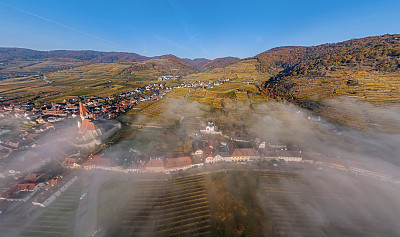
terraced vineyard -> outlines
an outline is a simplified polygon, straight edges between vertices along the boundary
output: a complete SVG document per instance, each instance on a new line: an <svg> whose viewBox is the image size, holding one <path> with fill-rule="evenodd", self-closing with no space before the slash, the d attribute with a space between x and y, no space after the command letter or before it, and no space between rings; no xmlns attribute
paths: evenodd
<svg viewBox="0 0 400 237"><path fill-rule="evenodd" d="M326 177L323 173L304 176L300 176L294 173L265 173L260 175L260 200L263 210L270 216L273 225L281 236L381 236L383 235L388 236L395 235L395 231L393 223L387 223L384 221L387 214L380 210L375 213L364 213L368 208L369 203L368 198L359 195L357 191L346 185L330 182L332 179ZM370 215L374 216L373 221L370 220ZM357 181L357 186L362 184Z"/></svg>
<svg viewBox="0 0 400 237"><path fill-rule="evenodd" d="M206 180L204 175L173 179L166 181L159 181L141 182L138 187L142 191L131 197L126 206L121 218L119 229L117 236L202 236L210 234L210 212L206 190Z"/></svg>
<svg viewBox="0 0 400 237"><path fill-rule="evenodd" d="M395 73L369 73L365 72L351 73L345 73L345 74L337 72L330 72L324 77L307 77L297 76L290 79L296 84L291 90L291 91L295 97L304 99L315 98L330 98L338 96L347 96L362 101L379 104L389 104L398 103L400 96L400 76Z"/></svg>
<svg viewBox="0 0 400 237"><path fill-rule="evenodd" d="M262 73L256 69L256 65L258 64L257 60L252 58L246 58L248 59L238 60L231 64L224 67L218 67L213 69L206 72L192 74L185 76L185 80L191 81L192 80L202 80L206 81L211 80L216 80L224 78L236 79L245 80L251 82L261 82L270 76L270 74Z"/></svg>
<svg viewBox="0 0 400 237"><path fill-rule="evenodd" d="M75 223L70 220L75 220L78 204L80 193L80 187L79 183L75 183L70 187L68 188L66 192L53 203L49 206L41 216L31 223L25 226L20 236L33 237L44 237L63 236L68 237L74 235Z"/></svg>

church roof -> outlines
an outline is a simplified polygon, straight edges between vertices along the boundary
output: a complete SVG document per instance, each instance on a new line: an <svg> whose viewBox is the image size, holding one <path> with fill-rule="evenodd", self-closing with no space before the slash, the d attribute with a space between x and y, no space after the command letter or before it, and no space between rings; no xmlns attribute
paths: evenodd
<svg viewBox="0 0 400 237"><path fill-rule="evenodd" d="M93 122L88 119L83 119L81 126L79 128L80 131L84 131L88 130L91 131L99 129Z"/></svg>

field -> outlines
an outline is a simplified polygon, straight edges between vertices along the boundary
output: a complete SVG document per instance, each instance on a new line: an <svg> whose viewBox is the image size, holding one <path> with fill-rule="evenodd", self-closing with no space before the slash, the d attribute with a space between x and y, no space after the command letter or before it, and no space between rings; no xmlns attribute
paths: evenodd
<svg viewBox="0 0 400 237"><path fill-rule="evenodd" d="M53 203L49 206L41 216L27 226L25 226L20 236L34 237L35 236L41 237L52 236L73 236L74 232L75 222L76 214L79 201L80 191L80 184L76 181L72 186L68 188L66 192Z"/></svg>
<svg viewBox="0 0 400 237"><path fill-rule="evenodd" d="M111 76L101 76L91 75L85 76L83 73L77 72L75 76L74 73L62 71L58 74L54 74L54 77L49 76L52 83L43 82L43 77L36 76L36 77L25 79L20 78L3 80L0 84L0 94L3 100L8 100L23 101L36 100L39 102L44 103L52 101L61 102L66 98L81 96L106 96L115 94L129 90L133 88L142 86L153 83L157 83L157 81L128 81L121 78L115 78ZM75 69L70 69L76 71L81 70L81 68L77 68Z"/></svg>
<svg viewBox="0 0 400 237"><path fill-rule="evenodd" d="M100 206L99 223L109 223L112 221L113 225L109 226L105 231L112 236L187 236L202 236L210 234L210 212L209 203L206 191L206 178L202 175L179 178L174 178L164 181L141 181L131 184L131 195L127 199L120 215L112 215L114 220L110 220L110 215L102 215L103 211L106 207ZM108 202L103 199L102 202Z"/></svg>
<svg viewBox="0 0 400 237"><path fill-rule="evenodd" d="M173 75L180 76L195 72L190 68L184 67L174 62L167 59L153 59L144 62L128 63L99 63L53 72L46 73L47 81L40 75L33 75L26 77L13 78L1 81L0 86L0 94L3 100L8 100L25 101L34 99L43 102L55 101L56 102L62 102L65 98L81 96L105 96L114 94L153 83L159 83L158 78L163 75Z"/></svg>
<svg viewBox="0 0 400 237"><path fill-rule="evenodd" d="M260 174L260 200L263 210L268 213L272 220L272 224L277 227L278 233L282 236L292 236L300 233L304 236L324 236L327 232L336 236L379 236L383 235L387 236L392 235L396 231L391 223L387 223L387 214L380 210L372 214L375 216L372 222L369 218L369 214L365 213L370 204L370 199L380 194L372 194L368 197L361 195L355 190L338 182L331 182L338 174L329 173L331 174L312 172L306 175L293 173L270 173ZM355 186L363 183L362 179L351 179ZM383 185L382 181L378 181L377 185ZM375 182L373 179L367 182Z"/></svg>
<svg viewBox="0 0 400 237"><path fill-rule="evenodd" d="M300 77L291 78L297 85L291 90L296 97L305 99L318 97L321 99L331 98L339 96L346 96L354 98L361 101L378 104L389 104L398 103L400 96L400 76L395 73L375 73L359 72L355 73L331 72L325 77L321 77L317 76L313 77ZM354 82L353 85L349 83Z"/></svg>
<svg viewBox="0 0 400 237"><path fill-rule="evenodd" d="M249 58L249 59L240 60L230 65L223 67L215 68L211 70L205 72L193 74L184 77L185 80L190 81L196 80L205 81L215 81L219 79L225 79L227 78L240 81L244 81L258 84L268 79L272 75L268 74L262 73L256 70L257 60Z"/></svg>

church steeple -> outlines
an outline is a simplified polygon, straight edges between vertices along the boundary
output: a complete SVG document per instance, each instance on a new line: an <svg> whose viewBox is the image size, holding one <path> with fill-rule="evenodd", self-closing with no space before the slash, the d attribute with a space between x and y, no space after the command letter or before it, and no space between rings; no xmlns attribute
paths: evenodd
<svg viewBox="0 0 400 237"><path fill-rule="evenodd" d="M84 119L91 118L92 116L92 114L88 111L86 107L85 108L81 102L79 102L80 115L83 122Z"/></svg>

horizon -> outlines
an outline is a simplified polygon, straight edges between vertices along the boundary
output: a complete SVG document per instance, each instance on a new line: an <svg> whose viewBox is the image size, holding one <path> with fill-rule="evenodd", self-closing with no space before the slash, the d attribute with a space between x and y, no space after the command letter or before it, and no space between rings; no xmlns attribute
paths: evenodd
<svg viewBox="0 0 400 237"><path fill-rule="evenodd" d="M117 4L104 1L87 1L83 3L75 1L59 2L44 0L39 3L25 0L17 2L8 0L0 2L0 14L2 34L0 38L0 46L23 48L43 51L60 50L89 50L105 52L127 52L152 57L168 54L190 59L201 58L214 59L228 56L242 58L246 58L276 47L289 46L313 46L328 43L334 43L354 39L400 32L400 16L395 12L400 6L398 1L388 0L377 3L373 1L341 1L333 3L313 1L299 2L295 1L275 2L254 1L250 3L236 3L221 1L215 3L206 1L201 3L172 0L153 3L121 1Z"/></svg>

